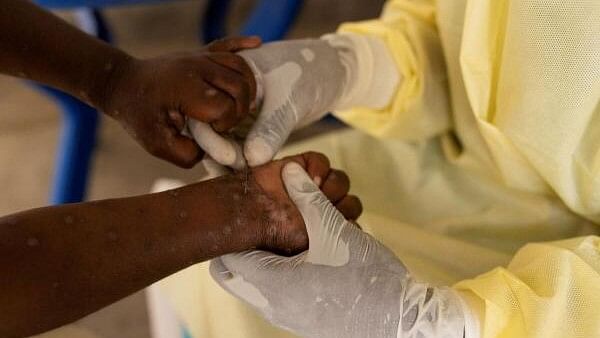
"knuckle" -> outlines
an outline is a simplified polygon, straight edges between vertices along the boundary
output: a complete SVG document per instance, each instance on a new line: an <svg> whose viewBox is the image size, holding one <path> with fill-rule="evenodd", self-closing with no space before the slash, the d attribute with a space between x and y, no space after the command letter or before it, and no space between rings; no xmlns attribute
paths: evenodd
<svg viewBox="0 0 600 338"><path fill-rule="evenodd" d="M200 107L194 110L195 114L193 115L197 116L200 121L209 123L214 122L219 119L225 114L224 105L212 104L208 104L208 105Z"/></svg>
<svg viewBox="0 0 600 338"><path fill-rule="evenodd" d="M312 151L310 151L306 153L306 155L310 160L315 161L318 163L322 163L324 165L329 168L330 166L330 162L327 156L320 152Z"/></svg>
<svg viewBox="0 0 600 338"><path fill-rule="evenodd" d="M242 70L246 72L251 72L251 70L248 65L246 61L239 55L235 54L231 54L230 57L230 62L238 69Z"/></svg>

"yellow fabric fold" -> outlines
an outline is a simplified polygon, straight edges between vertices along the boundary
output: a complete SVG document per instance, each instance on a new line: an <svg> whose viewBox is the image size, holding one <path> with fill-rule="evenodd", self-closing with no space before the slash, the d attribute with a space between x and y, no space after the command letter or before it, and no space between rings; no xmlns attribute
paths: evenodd
<svg viewBox="0 0 600 338"><path fill-rule="evenodd" d="M485 303L482 316L483 338L500 337L543 337L547 338L580 337L596 337L600 335L600 321L598 321L598 307L600 303L600 240L596 235L555 242L529 244L519 250L507 268L497 268L476 278L460 282L454 287L461 291L469 291L476 295Z"/></svg>

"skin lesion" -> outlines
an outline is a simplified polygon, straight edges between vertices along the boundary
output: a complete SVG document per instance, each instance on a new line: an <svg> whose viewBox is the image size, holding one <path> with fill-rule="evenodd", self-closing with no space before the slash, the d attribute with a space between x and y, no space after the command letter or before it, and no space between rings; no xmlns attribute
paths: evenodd
<svg viewBox="0 0 600 338"><path fill-rule="evenodd" d="M240 194L244 211L236 221L238 223L254 222L260 234L260 239L256 246L257 248L285 255L292 255L308 249L308 236L302 216L288 196L281 174L284 166L288 163L293 162L299 163L308 173L322 190L326 197L349 219L355 220L363 210L359 200L354 196L348 195L349 187L349 181L345 173L331 168L328 160L323 154L309 152L279 160L235 174L243 187L243 194Z"/></svg>
<svg viewBox="0 0 600 338"><path fill-rule="evenodd" d="M259 212L258 221L261 225L263 239L259 248L287 255L295 254L304 250L308 247L308 237L304 223L301 215L288 196L281 175L281 171L284 165L291 160L281 160L252 170L248 182L252 196L253 203Z"/></svg>
<svg viewBox="0 0 600 338"><path fill-rule="evenodd" d="M230 205L231 220L221 228L220 234L226 242L229 237L239 235L243 237L240 241L250 243L246 250L255 248L277 252L288 255L302 251L307 247L308 239L301 215L289 199L280 176L280 165L274 166L267 165L254 169L237 173L231 177L233 193L229 194L229 201L225 202Z"/></svg>

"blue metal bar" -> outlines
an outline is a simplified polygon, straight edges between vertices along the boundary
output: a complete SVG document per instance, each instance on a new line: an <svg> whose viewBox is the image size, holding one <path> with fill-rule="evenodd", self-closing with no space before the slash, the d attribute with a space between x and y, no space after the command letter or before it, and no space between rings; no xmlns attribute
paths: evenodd
<svg viewBox="0 0 600 338"><path fill-rule="evenodd" d="M205 10L204 17L202 21L201 34L204 42L207 43L221 38L227 35L225 27L226 18L229 10L231 1L229 0L210 0Z"/></svg>
<svg viewBox="0 0 600 338"><path fill-rule="evenodd" d="M131 5L138 4L155 3L166 2L170 0L34 0L35 3L43 7L51 9L72 9L78 7L100 8L112 6Z"/></svg>
<svg viewBox="0 0 600 338"><path fill-rule="evenodd" d="M241 30L241 35L257 35L261 37L264 42L268 42L282 39L291 27L302 5L302 0L262 0L257 5Z"/></svg>
<svg viewBox="0 0 600 338"><path fill-rule="evenodd" d="M55 89L40 85L34 85L40 90L51 97L60 107L63 114L63 123L56 158L53 181L51 189L50 202L56 204L79 202L85 199L87 184L94 150L99 119L97 111L86 104L67 94ZM78 9L77 17L85 31L106 41L110 40L110 34L99 11L88 8Z"/></svg>
<svg viewBox="0 0 600 338"><path fill-rule="evenodd" d="M302 5L303 0L261 0L250 15L238 34L243 35L257 35L261 37L264 42L279 40L283 38L293 24ZM228 35L225 28L228 11L231 3L230 0L211 0L208 5L204 14L202 33L205 42L209 42L223 37Z"/></svg>
<svg viewBox="0 0 600 338"><path fill-rule="evenodd" d="M83 103L74 97L55 89L42 86L37 86L54 99L61 108L63 115L63 123L58 148L50 200L51 204L58 204L78 202L84 200L96 137L98 122L98 114L95 109Z"/></svg>

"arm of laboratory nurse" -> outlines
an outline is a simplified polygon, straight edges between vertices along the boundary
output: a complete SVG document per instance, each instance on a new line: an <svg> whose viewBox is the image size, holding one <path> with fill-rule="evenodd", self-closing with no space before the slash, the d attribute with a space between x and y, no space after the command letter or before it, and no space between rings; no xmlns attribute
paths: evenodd
<svg viewBox="0 0 600 338"><path fill-rule="evenodd" d="M259 89L257 99L263 99L256 119L246 137L243 152L250 165L257 165L270 160L279 149L293 130L320 119L329 111L333 111L343 121L374 136L418 141L438 135L450 128L450 117L446 66L436 24L435 2L427 0L418 2L399 0L388 2L380 18L357 23L349 23L341 26L339 33L326 35L320 39L291 40L267 44L257 49L243 51L239 53L254 70ZM196 139L218 161L226 146L211 148L210 144L222 144L226 142L213 142L214 137L204 137L208 140ZM231 148L236 148L234 143L229 142Z"/></svg>
<svg viewBox="0 0 600 338"><path fill-rule="evenodd" d="M250 69L240 57L230 52L260 46L259 38L237 38L218 41L197 52L176 54L143 60L137 59L124 52L86 34L26 0L0 0L0 73L11 75L40 82L64 91L97 108L118 121L148 152L183 167L190 167L203 157L201 150L195 142L180 133L185 125L184 115L209 124L217 131L225 131L238 123L248 112L255 90L255 83Z"/></svg>
<svg viewBox="0 0 600 338"><path fill-rule="evenodd" d="M253 70L259 87L258 96L261 106L257 117L245 139L243 152L249 165L253 166L262 164L272 159L294 129L318 120L324 116L328 111L356 106L383 107L387 105L399 81L399 76L392 59L383 43L377 39L363 37L356 35L340 35L332 34L319 39L294 40L271 43L257 49L239 52ZM226 147L211 147L211 139L205 140L201 137L195 137L199 144L221 164L231 165L219 160ZM208 134L205 130L201 129L199 133ZM229 147L236 147L235 143L231 142Z"/></svg>
<svg viewBox="0 0 600 338"><path fill-rule="evenodd" d="M329 168L328 160L321 154L305 153L253 169L249 174L239 173L165 192L135 197L49 207L30 210L0 218L0 336L5 338L27 336L71 322L103 307L185 267L225 254L257 247L285 253L298 252L307 246L307 237L301 216L287 196L280 175L282 165L293 160L309 170L330 198L352 219L360 215L360 203L356 197L347 195L349 184L346 174Z"/></svg>
<svg viewBox="0 0 600 338"><path fill-rule="evenodd" d="M252 251L227 255L214 260L211 266L211 275L226 290L250 304L269 321L302 337L437 337L458 338L471 337L471 330L477 324L471 316L468 306L457 292L450 289L417 282L406 268L391 251L347 220L327 199L300 166L290 163L283 168L283 178L290 197L298 207L306 225L309 239L309 250L303 254L288 258L262 251Z"/></svg>

